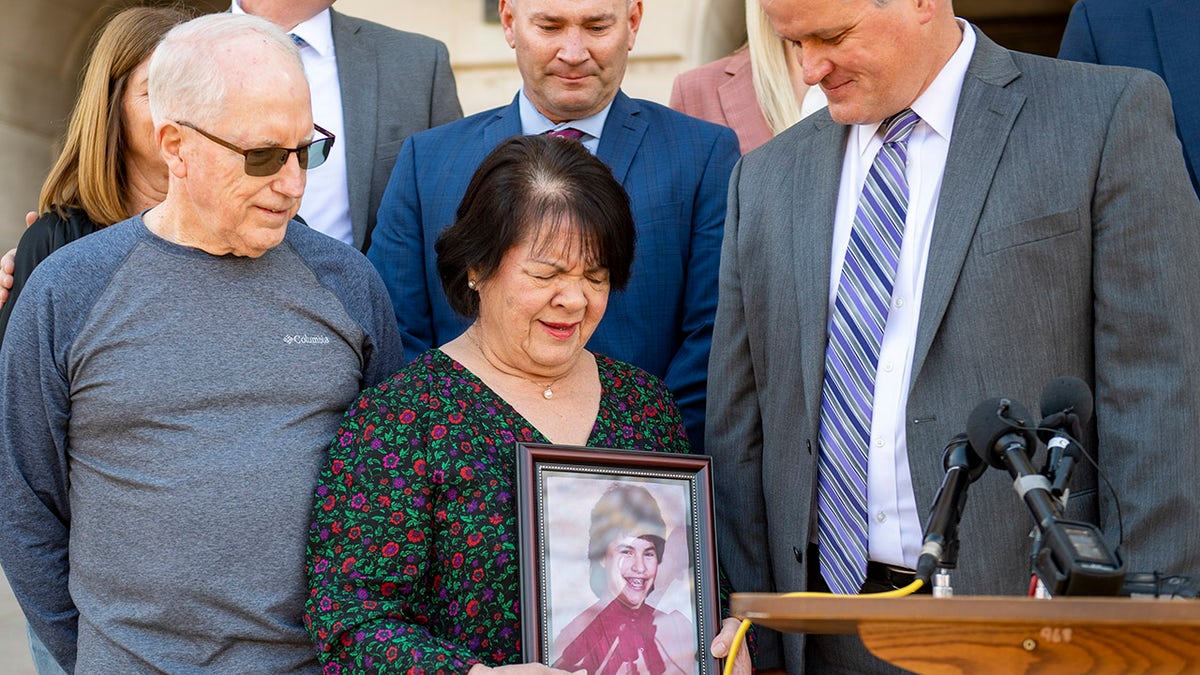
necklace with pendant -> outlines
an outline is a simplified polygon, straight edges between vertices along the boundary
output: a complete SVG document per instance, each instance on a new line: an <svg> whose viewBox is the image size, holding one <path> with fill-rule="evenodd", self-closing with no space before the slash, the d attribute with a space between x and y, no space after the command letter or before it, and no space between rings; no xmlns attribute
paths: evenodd
<svg viewBox="0 0 1200 675"><path fill-rule="evenodd" d="M545 385L542 395L545 399L549 400L553 398L554 394L552 387L563 377L561 377ZM532 380L528 380L527 378L521 378L539 386L543 386L541 384Z"/></svg>
<svg viewBox="0 0 1200 675"><path fill-rule="evenodd" d="M569 371L549 382L544 384L543 383L523 376L508 372L496 366L488 356L474 335L472 331L467 331L467 336L487 363L495 370L500 373L516 377L539 387L543 388L542 395L544 399L551 400L554 395L553 387L568 375Z"/></svg>

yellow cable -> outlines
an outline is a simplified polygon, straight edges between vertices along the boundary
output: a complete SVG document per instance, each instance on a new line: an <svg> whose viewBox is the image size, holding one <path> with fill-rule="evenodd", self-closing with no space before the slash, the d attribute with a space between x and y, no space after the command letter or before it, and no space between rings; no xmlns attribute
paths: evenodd
<svg viewBox="0 0 1200 675"><path fill-rule="evenodd" d="M904 597L913 594L922 587L923 583L922 579L916 579L905 587L884 592L855 595L838 595L830 593L812 592L796 592L786 593L781 597L832 597L855 598ZM734 662L746 634L751 626L751 621L743 620L740 625L726 658L723 670L723 675L732 675Z"/></svg>
<svg viewBox="0 0 1200 675"><path fill-rule="evenodd" d="M732 675L735 659L743 641L745 635L751 627L751 622L748 620L743 620L740 625L736 633L726 658L723 671L723 675Z"/></svg>

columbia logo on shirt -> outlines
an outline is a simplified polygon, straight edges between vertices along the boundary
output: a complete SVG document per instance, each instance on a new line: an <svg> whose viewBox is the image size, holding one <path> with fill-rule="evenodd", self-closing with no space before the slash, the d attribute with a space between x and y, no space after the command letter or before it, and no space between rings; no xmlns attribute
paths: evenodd
<svg viewBox="0 0 1200 675"><path fill-rule="evenodd" d="M295 335L286 335L283 339L286 344L326 344L330 343L330 338L324 335L314 336L297 334Z"/></svg>

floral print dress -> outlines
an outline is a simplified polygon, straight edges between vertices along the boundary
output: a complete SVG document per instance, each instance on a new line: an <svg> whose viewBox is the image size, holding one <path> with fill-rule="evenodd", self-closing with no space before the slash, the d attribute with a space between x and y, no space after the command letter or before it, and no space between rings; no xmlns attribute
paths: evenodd
<svg viewBox="0 0 1200 675"><path fill-rule="evenodd" d="M439 350L429 350L386 382L364 392L345 417L330 448L328 463L319 476L308 547L310 592L304 617L328 673L464 673L477 661L490 666L521 662L521 622L515 458L517 442L548 442L537 430L471 372ZM686 453L690 450L675 402L660 380L633 366L596 355L603 394L588 446Z"/></svg>

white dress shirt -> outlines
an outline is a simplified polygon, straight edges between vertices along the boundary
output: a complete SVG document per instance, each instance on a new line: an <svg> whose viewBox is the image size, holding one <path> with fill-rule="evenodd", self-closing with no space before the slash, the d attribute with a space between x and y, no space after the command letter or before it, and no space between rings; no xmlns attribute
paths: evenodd
<svg viewBox="0 0 1200 675"><path fill-rule="evenodd" d="M346 144L341 93L331 27L330 10L327 9L294 27L290 32L302 38L306 44L299 49L310 91L313 121L335 135L336 139L328 159L319 167L308 172L306 186L299 214L310 227L348 244L353 244L353 233L350 217L345 148ZM233 0L231 13L244 14L239 0Z"/></svg>
<svg viewBox="0 0 1200 675"><path fill-rule="evenodd" d="M922 543L922 528L914 496L908 460L905 429L906 409L924 280L933 225L959 96L977 38L966 22L958 20L964 36L958 48L935 79L910 107L921 117L908 142L909 205L890 309L882 340L875 385L868 464L867 506L868 522L868 559L883 563L915 567ZM867 174L882 144L878 124L854 126L849 134L842 172L834 225L829 306L831 315L856 210Z"/></svg>

